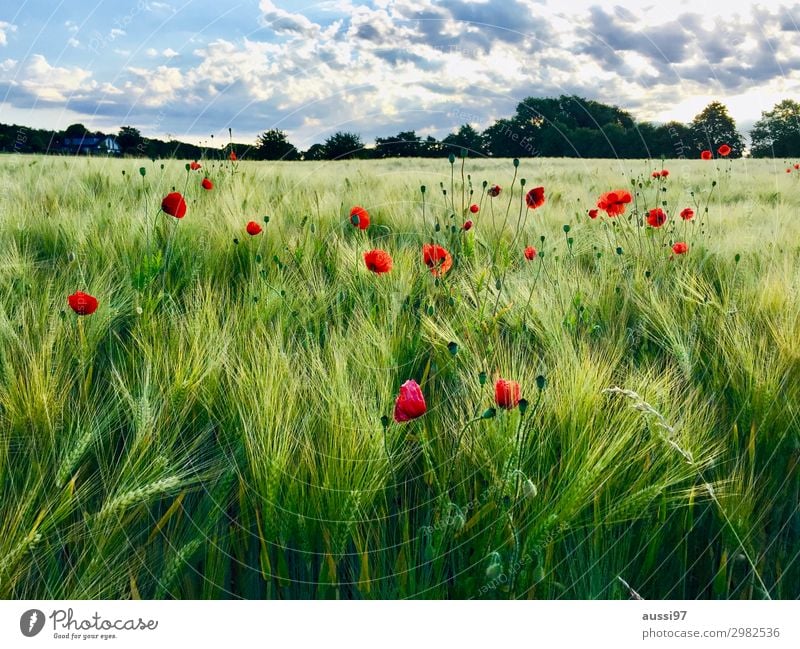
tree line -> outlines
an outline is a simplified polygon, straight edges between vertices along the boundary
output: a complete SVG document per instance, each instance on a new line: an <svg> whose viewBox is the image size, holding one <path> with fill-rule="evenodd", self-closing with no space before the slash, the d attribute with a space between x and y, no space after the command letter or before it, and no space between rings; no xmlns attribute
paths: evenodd
<svg viewBox="0 0 800 649"><path fill-rule="evenodd" d="M254 145L229 142L217 145L200 146L173 140L166 141L143 137L138 129L125 125L115 135L124 155L139 157L195 159L228 157L233 150L239 159L272 160L331 160L355 158L436 157L466 150L473 156L502 157L665 158L697 158L704 149L715 151L722 143L731 146L730 158L745 155L745 143L725 105L716 101L709 104L688 124L674 121L663 124L635 120L630 113L618 107L572 95L563 95L556 98L527 98L518 104L514 115L497 121L481 132L467 122L441 140L411 131L402 131L392 136L377 138L369 147L357 133L340 131L302 151L292 144L284 131L272 128L259 135ZM786 98L769 111L764 111L750 132L751 143L749 153L753 157L800 157L800 103ZM106 134L90 133L82 124L74 124L62 132L26 128L15 125L0 125L0 150L36 153L58 152L62 138Z"/></svg>

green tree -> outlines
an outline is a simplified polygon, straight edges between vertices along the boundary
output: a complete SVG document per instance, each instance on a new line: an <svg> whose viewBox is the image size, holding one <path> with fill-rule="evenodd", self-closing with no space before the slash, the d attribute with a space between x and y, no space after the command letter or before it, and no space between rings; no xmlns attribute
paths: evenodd
<svg viewBox="0 0 800 649"><path fill-rule="evenodd" d="M117 137L117 142L121 149L123 154L127 154L136 153L143 141L140 131L134 127L130 126L122 126L119 131Z"/></svg>
<svg viewBox="0 0 800 649"><path fill-rule="evenodd" d="M791 157L800 156L800 103L790 99L785 99L774 106L772 110L762 112L762 117L755 124L750 132L751 140L751 154L755 157Z"/></svg>
<svg viewBox="0 0 800 649"><path fill-rule="evenodd" d="M728 144L732 150L730 157L741 157L744 150L744 142L741 134L737 131L735 121L730 116L724 104L714 101L701 111L693 120L690 127L691 131L691 142L694 147L694 155L698 154L703 150L709 149L716 153L718 147L724 144Z"/></svg>
<svg viewBox="0 0 800 649"><path fill-rule="evenodd" d="M324 144L325 158L332 160L345 159L357 157L365 157L364 148L364 144L357 133L339 131L327 138Z"/></svg>
<svg viewBox="0 0 800 649"><path fill-rule="evenodd" d="M256 147L256 158L264 160L292 160L297 158L299 154L295 146L291 144L288 140L287 134L283 131L278 129L270 129L258 136Z"/></svg>
<svg viewBox="0 0 800 649"><path fill-rule="evenodd" d="M509 119L499 119L482 133L484 148L488 155L495 157L531 157L538 154L530 133L526 133L525 125L517 117Z"/></svg>
<svg viewBox="0 0 800 649"><path fill-rule="evenodd" d="M468 124L463 124L458 131L449 135L442 140L443 147L445 151L458 154L461 149L466 149L469 155L484 155L486 151L484 139L478 131Z"/></svg>
<svg viewBox="0 0 800 649"><path fill-rule="evenodd" d="M421 137L416 135L415 131L399 132L396 136L375 139L377 157L418 157L422 155L423 151L423 146Z"/></svg>
<svg viewBox="0 0 800 649"><path fill-rule="evenodd" d="M79 123L68 125L64 132L64 137L71 138L80 138L85 137L88 133L88 131L84 125Z"/></svg>

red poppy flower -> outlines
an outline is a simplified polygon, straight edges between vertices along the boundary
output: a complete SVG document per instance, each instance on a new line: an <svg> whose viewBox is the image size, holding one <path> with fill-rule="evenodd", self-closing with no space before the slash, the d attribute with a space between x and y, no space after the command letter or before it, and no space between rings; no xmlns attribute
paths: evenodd
<svg viewBox="0 0 800 649"><path fill-rule="evenodd" d="M662 169L660 173L660 176L664 178L668 177L669 175L669 171L666 169Z"/></svg>
<svg viewBox="0 0 800 649"><path fill-rule="evenodd" d="M452 266L452 258L449 252L441 246L434 244L423 244L423 260L426 266L430 269L432 274L437 277L442 276L447 273Z"/></svg>
<svg viewBox="0 0 800 649"><path fill-rule="evenodd" d="M477 204L473 204L469 207L469 211L474 214L479 212L479 207Z"/></svg>
<svg viewBox="0 0 800 649"><path fill-rule="evenodd" d="M491 197L496 197L500 195L501 191L501 187L498 185L494 185L488 189L488 195Z"/></svg>
<svg viewBox="0 0 800 649"><path fill-rule="evenodd" d="M662 226L667 220L667 216L662 208L655 208L648 211L647 221L650 226L657 228Z"/></svg>
<svg viewBox="0 0 800 649"><path fill-rule="evenodd" d="M796 163L795 165L794 163L794 169L799 170L800 170L800 163Z"/></svg>
<svg viewBox="0 0 800 649"><path fill-rule="evenodd" d="M661 174L660 175L660 171L656 170L652 172L651 176L654 178L659 178Z"/></svg>
<svg viewBox="0 0 800 649"><path fill-rule="evenodd" d="M728 156L731 152L732 151L731 147L727 144L722 144L718 149L718 154L724 157Z"/></svg>
<svg viewBox="0 0 800 649"><path fill-rule="evenodd" d="M545 202L544 189L543 187L536 187L528 191L526 198L526 202L529 209L535 209L541 206Z"/></svg>
<svg viewBox="0 0 800 649"><path fill-rule="evenodd" d="M235 151L233 150L232 150L229 155L229 159L232 161L236 161L237 159L237 155Z"/></svg>
<svg viewBox="0 0 800 649"><path fill-rule="evenodd" d="M672 247L674 254L678 255L685 254L688 250L688 245L684 242L676 242Z"/></svg>
<svg viewBox="0 0 800 649"><path fill-rule="evenodd" d="M688 207L683 209L680 213L680 217L684 220L691 220L694 216L694 210Z"/></svg>
<svg viewBox="0 0 800 649"><path fill-rule="evenodd" d="M73 294L68 296L68 304L73 311L80 316L92 315L98 307L98 300L94 297L86 293L78 291Z"/></svg>
<svg viewBox="0 0 800 649"><path fill-rule="evenodd" d="M791 173L792 169L791 168L787 168L786 171L786 173Z"/></svg>
<svg viewBox="0 0 800 649"><path fill-rule="evenodd" d="M495 386L495 401L498 406L505 409L511 409L517 406L520 400L520 387L519 382L507 380L501 378L496 381Z"/></svg>
<svg viewBox="0 0 800 649"><path fill-rule="evenodd" d="M392 269L392 259L388 252L380 249L375 249L364 253L365 264L369 270L377 274L387 273Z"/></svg>
<svg viewBox="0 0 800 649"><path fill-rule="evenodd" d="M703 150L701 153L701 158L704 160L710 160L714 157L713 156L712 152L709 150Z"/></svg>
<svg viewBox="0 0 800 649"><path fill-rule="evenodd" d="M465 231L469 231L473 226L473 221L471 220L466 220L463 226L463 230Z"/></svg>
<svg viewBox="0 0 800 649"><path fill-rule="evenodd" d="M213 187L213 183L208 178L204 178L201 184L204 189L207 190L211 190Z"/></svg>
<svg viewBox="0 0 800 649"><path fill-rule="evenodd" d="M394 420L399 423L409 421L417 418L423 415L428 410L420 386L413 380L408 380L401 386L399 394L395 402L394 416Z"/></svg>
<svg viewBox="0 0 800 649"><path fill-rule="evenodd" d="M535 247L531 246L527 246L524 250L524 255L527 260L532 260L536 257L537 253L537 251Z"/></svg>
<svg viewBox="0 0 800 649"><path fill-rule="evenodd" d="M350 212L350 220L352 224L362 230L366 230L370 224L370 218L368 213L362 206L354 206Z"/></svg>
<svg viewBox="0 0 800 649"><path fill-rule="evenodd" d="M201 168L201 165L196 161L194 161L190 163L190 169L193 170L197 170Z"/></svg>
<svg viewBox="0 0 800 649"><path fill-rule="evenodd" d="M611 217L619 216L625 213L625 206L632 201L632 195L626 190L616 190L602 194L597 203L597 207L603 210Z"/></svg>
<svg viewBox="0 0 800 649"><path fill-rule="evenodd" d="M178 219L184 218L187 209L185 200L181 194L177 192L171 192L162 201L161 208L164 212Z"/></svg>
<svg viewBox="0 0 800 649"><path fill-rule="evenodd" d="M598 209L591 209L589 210L588 211L588 216L592 219L596 219L598 216Z"/></svg>
<svg viewBox="0 0 800 649"><path fill-rule="evenodd" d="M262 232L262 228L257 222L253 221L249 221L246 226L246 230L249 235L254 236L258 235Z"/></svg>

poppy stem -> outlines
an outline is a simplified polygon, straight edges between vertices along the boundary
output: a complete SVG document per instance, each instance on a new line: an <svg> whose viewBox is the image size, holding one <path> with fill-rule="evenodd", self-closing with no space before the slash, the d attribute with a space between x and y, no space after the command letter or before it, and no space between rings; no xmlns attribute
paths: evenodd
<svg viewBox="0 0 800 649"><path fill-rule="evenodd" d="M397 488L398 483L393 463L393 459L388 446L388 430L389 426L383 426L383 436L384 448L387 458L394 488Z"/></svg>
<svg viewBox="0 0 800 649"><path fill-rule="evenodd" d="M452 476L456 462L456 458L460 447L463 436L469 426L474 423L482 419L482 415L469 420L460 430L450 454L450 463L448 469L447 479L445 482L445 490L443 491L443 495L447 495L449 499L450 485Z"/></svg>

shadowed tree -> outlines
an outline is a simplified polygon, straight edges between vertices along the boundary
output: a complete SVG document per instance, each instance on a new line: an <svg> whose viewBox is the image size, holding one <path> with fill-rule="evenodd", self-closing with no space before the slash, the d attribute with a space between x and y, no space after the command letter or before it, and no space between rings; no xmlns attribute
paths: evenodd
<svg viewBox="0 0 800 649"><path fill-rule="evenodd" d="M443 149L445 152L458 154L461 149L466 149L469 155L483 155L486 153L484 140L480 133L469 124L465 124L460 127L458 131L449 135L442 140Z"/></svg>
<svg viewBox="0 0 800 649"><path fill-rule="evenodd" d="M755 157L793 157L800 156L800 103L790 99L785 99L774 106L771 111L762 111L762 117L755 124L750 132L751 140L751 154Z"/></svg>
<svg viewBox="0 0 800 649"><path fill-rule="evenodd" d="M396 136L375 139L377 157L420 157L423 153L423 145L420 136L416 135L415 131L399 132Z"/></svg>
<svg viewBox="0 0 800 649"><path fill-rule="evenodd" d="M137 153L137 148L142 144L143 139L140 132L137 128L130 126L122 126L119 131L117 137L117 142L121 149L123 154Z"/></svg>
<svg viewBox="0 0 800 649"><path fill-rule="evenodd" d="M324 144L325 158L332 160L366 157L364 150L364 144L358 134L350 132L344 132L340 131L327 138Z"/></svg>
<svg viewBox="0 0 800 649"><path fill-rule="evenodd" d="M295 146L291 144L288 140L287 134L283 131L278 129L270 129L259 135L257 139L255 152L258 159L267 160L296 160L299 154Z"/></svg>
<svg viewBox="0 0 800 649"><path fill-rule="evenodd" d="M729 157L741 157L744 150L744 140L737 130L735 122L730 116L726 107L720 102L714 101L701 111L693 120L690 127L692 143L695 149L693 158L703 150L709 149L715 153L720 145L728 144L732 150Z"/></svg>

